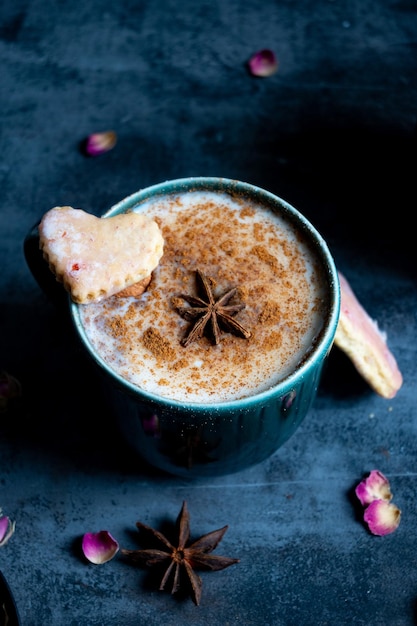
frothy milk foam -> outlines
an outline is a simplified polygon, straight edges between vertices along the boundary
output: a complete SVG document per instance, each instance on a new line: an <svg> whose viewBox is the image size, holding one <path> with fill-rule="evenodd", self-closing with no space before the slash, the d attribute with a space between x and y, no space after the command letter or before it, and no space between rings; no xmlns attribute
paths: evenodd
<svg viewBox="0 0 417 626"><path fill-rule="evenodd" d="M103 360L123 377L146 391L181 402L222 402L246 397L266 390L290 374L313 346L323 324L323 313L328 305L328 295L324 286L320 262L298 231L282 216L245 198L215 192L191 191L176 195L156 197L134 208L156 219L160 226L165 240L164 253L146 292L139 299L111 297L101 302L80 306L81 319L90 341ZM173 305L174 299L184 294L197 295L195 273L197 267L212 280L216 297L238 286L238 300L247 305L234 318L253 334L248 340L223 331L221 344L214 345L212 338L206 335L185 348L179 343L192 324L180 316Z"/></svg>

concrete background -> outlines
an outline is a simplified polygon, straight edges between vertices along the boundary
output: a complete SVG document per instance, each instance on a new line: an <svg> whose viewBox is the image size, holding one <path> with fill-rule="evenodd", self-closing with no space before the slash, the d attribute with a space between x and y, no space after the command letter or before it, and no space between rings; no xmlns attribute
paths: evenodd
<svg viewBox="0 0 417 626"><path fill-rule="evenodd" d="M410 626L417 623L417 552L416 281L415 206L417 86L417 4L414 0L382 1L240 0L80 1L3 0L0 9L0 367L21 380L24 395L0 415L0 508L17 522L15 535L0 551L0 567L14 594L23 626L246 625L277 626ZM139 189L167 179L202 175L221 176L246 180L276 193L301 210L326 237L339 269L347 276L361 302L385 332L405 379L398 396L390 402L374 394L337 350L333 349L314 408L295 435L269 460L244 472L221 478L187 481L153 472L132 455L115 430L110 414L96 401L89 371L71 337L67 321L39 288L26 265L22 247L25 235L46 210L56 205L72 205L100 215L117 201ZM126 547L135 547L135 520L154 525L175 519L185 498L188 503L195 537L229 523L229 528L216 553L240 558L241 563L219 573L203 573L203 600L198 608L188 599L178 600L149 586L147 573L116 560L101 567L87 566L79 556L79 539L84 533L107 529ZM387 537L373 537L362 524L351 489L373 468L389 476L395 502L403 512L399 529ZM111 153L87 159L78 148L87 134L114 129L119 141ZM277 74L265 79L251 77L245 64L255 50L273 48L280 62Z"/></svg>

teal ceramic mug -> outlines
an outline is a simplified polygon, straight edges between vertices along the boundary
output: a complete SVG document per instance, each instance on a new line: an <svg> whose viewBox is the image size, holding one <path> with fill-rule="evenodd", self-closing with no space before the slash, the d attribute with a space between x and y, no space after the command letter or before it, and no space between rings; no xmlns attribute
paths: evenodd
<svg viewBox="0 0 417 626"><path fill-rule="evenodd" d="M167 351L155 357L151 350L134 359L143 364L138 375L147 374L138 379L128 373L133 366L112 357L111 350L120 351L120 346L111 335L96 337L92 321L98 309L85 307L102 307L97 319L110 315L123 316L116 305L88 305L75 304L53 278L39 252L36 228L25 239L25 253L29 267L43 289L65 303L83 351L89 356L103 383L102 390L129 445L151 465L171 474L188 478L235 473L262 462L278 450L294 433L305 417L315 399L323 367L333 343L340 313L340 293L337 271L327 244L311 223L295 208L274 194L248 183L216 177L195 177L164 182L139 191L119 202L102 216L107 218L129 211L143 211L156 219L161 227L166 243L160 265L154 272L149 290L129 310L143 307L135 327L140 328L149 318L154 325L166 312L170 331L161 337ZM238 288L223 303L237 325L218 316L220 337L218 345L210 332L212 317L190 345L184 346L184 339L208 310L210 296L215 302L234 287ZM193 292L197 267L206 275L213 294ZM167 295L178 298L175 307L159 293L168 275L174 280ZM179 285L186 285L188 295L178 307ZM235 332L248 323L247 335ZM152 312L152 301L158 302L158 311ZM235 303L238 292L245 302ZM113 324L105 322L100 325L109 329ZM228 378L235 380L229 389Z"/></svg>

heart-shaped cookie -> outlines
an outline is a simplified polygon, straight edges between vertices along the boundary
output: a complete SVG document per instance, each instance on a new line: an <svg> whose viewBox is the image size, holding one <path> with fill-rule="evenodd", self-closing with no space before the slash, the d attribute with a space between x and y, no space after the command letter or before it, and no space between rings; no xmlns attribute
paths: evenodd
<svg viewBox="0 0 417 626"><path fill-rule="evenodd" d="M74 302L82 304L100 300L120 292L141 281L145 284L158 264L163 252L163 237L158 225L154 220L138 213L130 212L110 217L99 218L80 209L64 206L51 208L43 217L39 225L39 242L44 257L57 280L62 283Z"/></svg>

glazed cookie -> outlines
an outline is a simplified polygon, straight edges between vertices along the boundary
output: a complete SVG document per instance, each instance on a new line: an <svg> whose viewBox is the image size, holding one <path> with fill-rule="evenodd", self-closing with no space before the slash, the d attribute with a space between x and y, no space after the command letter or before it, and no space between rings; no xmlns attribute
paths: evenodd
<svg viewBox="0 0 417 626"><path fill-rule="evenodd" d="M106 218L99 218L80 209L65 206L51 208L43 217L39 225L39 243L44 257L57 280L62 283L74 302L82 304L101 300L121 292L121 295L131 295L132 291L123 290L136 288L136 294L143 292L150 280L152 271L156 268L163 253L163 237L158 225L155 221L141 214L130 212Z"/></svg>
<svg viewBox="0 0 417 626"><path fill-rule="evenodd" d="M345 352L361 375L378 394L386 398L393 398L402 385L403 379L395 359L387 345L386 334L379 329L377 322L370 317L359 302L345 277L339 271L339 276L341 291L341 307L340 316L335 338L335 345Z"/></svg>

